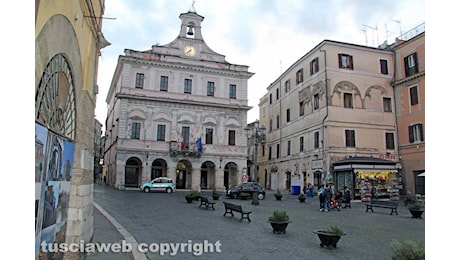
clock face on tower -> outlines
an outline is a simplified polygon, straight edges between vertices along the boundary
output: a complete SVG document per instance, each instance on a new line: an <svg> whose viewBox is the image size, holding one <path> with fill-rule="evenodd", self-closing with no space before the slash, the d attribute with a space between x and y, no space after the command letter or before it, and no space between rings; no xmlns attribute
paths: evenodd
<svg viewBox="0 0 460 260"><path fill-rule="evenodd" d="M190 56L194 56L196 52L195 49L195 47L190 45L186 45L184 48L184 51L185 55Z"/></svg>

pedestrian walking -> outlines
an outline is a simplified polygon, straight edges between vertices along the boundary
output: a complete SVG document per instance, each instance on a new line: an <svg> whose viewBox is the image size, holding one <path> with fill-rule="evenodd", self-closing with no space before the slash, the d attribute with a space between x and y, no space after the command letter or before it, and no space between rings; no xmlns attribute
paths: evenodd
<svg viewBox="0 0 460 260"><path fill-rule="evenodd" d="M331 190L329 185L327 184L325 189L324 192L324 209L325 211L329 211L331 207Z"/></svg>
<svg viewBox="0 0 460 260"><path fill-rule="evenodd" d="M318 194L320 206L320 211L324 211L325 210L324 206L325 198L325 194L324 185L321 185L319 189L318 190Z"/></svg>

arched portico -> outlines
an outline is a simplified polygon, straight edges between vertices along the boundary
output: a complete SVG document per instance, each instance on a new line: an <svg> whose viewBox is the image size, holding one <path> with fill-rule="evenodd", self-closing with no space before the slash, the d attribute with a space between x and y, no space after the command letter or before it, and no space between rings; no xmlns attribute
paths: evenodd
<svg viewBox="0 0 460 260"><path fill-rule="evenodd" d="M124 186L127 187L139 187L141 180L142 167L142 163L140 159L136 157L131 157L126 161L125 170Z"/></svg>

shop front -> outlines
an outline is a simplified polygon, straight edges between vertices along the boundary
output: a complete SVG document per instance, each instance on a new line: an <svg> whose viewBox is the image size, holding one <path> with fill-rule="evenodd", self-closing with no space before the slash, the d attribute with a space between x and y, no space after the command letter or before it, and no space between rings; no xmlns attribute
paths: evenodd
<svg viewBox="0 0 460 260"><path fill-rule="evenodd" d="M393 161L370 157L352 157L333 163L333 172L336 188L343 192L347 189L349 189L353 199L360 199L363 201L368 201L374 198L388 198L392 200L399 200L399 190L402 189L401 180L398 170L397 163Z"/></svg>

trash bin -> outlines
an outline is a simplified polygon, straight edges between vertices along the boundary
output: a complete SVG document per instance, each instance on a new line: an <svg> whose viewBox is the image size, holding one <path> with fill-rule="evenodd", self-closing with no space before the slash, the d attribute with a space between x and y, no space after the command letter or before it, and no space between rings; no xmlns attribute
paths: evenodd
<svg viewBox="0 0 460 260"><path fill-rule="evenodd" d="M307 189L306 193L307 197L313 197L313 188L307 188Z"/></svg>
<svg viewBox="0 0 460 260"><path fill-rule="evenodd" d="M291 188L291 194L294 195L299 195L300 193L300 186L296 185L292 185Z"/></svg>

